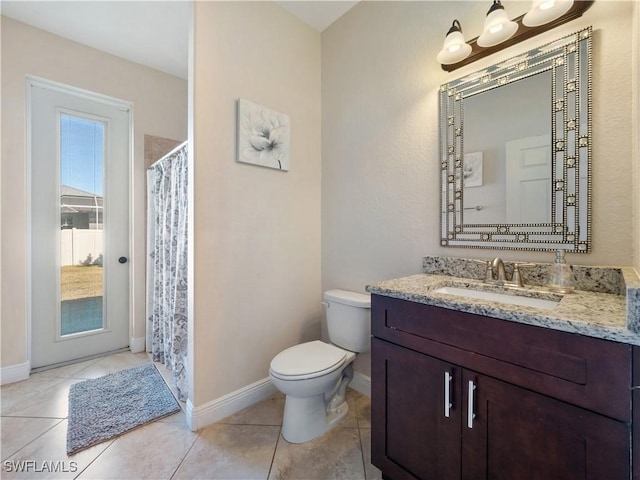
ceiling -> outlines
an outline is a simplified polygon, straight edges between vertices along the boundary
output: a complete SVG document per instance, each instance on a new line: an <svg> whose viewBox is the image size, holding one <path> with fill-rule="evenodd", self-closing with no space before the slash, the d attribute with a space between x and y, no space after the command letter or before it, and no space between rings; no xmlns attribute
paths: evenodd
<svg viewBox="0 0 640 480"><path fill-rule="evenodd" d="M2 1L0 5L1 14L38 28L103 51L185 79L188 74L188 32L192 3L188 1ZM322 31L358 2L354 1L277 1L278 4L318 31Z"/></svg>
<svg viewBox="0 0 640 480"><path fill-rule="evenodd" d="M337 1L333 0L301 1L276 0L277 5L278 4L318 31L321 32L329 26L350 9L358 3L358 0L354 1Z"/></svg>

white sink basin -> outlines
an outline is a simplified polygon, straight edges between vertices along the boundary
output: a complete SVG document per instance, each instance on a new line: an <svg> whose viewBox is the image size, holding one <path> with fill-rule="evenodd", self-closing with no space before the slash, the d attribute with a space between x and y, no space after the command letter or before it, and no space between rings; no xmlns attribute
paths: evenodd
<svg viewBox="0 0 640 480"><path fill-rule="evenodd" d="M494 292L446 286L434 290L434 293L440 293L459 296L469 298L492 301L507 304L518 305L550 310L554 308L558 305L559 301L548 300L523 296L517 295L511 295Z"/></svg>

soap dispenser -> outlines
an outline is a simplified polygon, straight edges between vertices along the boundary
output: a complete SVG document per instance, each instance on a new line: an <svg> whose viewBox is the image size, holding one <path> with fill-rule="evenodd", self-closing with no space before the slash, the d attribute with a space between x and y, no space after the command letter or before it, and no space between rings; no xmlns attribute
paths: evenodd
<svg viewBox="0 0 640 480"><path fill-rule="evenodd" d="M564 250L557 250L555 263L551 265L549 284L549 287L553 290L560 293L569 293L573 291L574 287L574 278L572 268L569 264L566 263Z"/></svg>

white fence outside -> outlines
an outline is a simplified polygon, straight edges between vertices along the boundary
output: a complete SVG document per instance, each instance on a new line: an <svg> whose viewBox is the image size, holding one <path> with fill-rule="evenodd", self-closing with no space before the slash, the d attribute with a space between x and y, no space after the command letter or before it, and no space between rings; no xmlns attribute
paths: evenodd
<svg viewBox="0 0 640 480"><path fill-rule="evenodd" d="M103 246L103 230L78 229L75 228L71 229L65 229L61 230L61 266L73 265L96 264L102 264Z"/></svg>

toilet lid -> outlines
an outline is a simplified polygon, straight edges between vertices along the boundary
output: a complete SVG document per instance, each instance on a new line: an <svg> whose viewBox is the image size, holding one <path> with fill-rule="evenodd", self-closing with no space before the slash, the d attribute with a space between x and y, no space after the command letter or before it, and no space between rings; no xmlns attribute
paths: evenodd
<svg viewBox="0 0 640 480"><path fill-rule="evenodd" d="M270 365L271 371L280 376L313 376L313 374L329 372L340 366L344 361L347 355L347 352L335 346L319 341L312 341L291 347L283 351L274 357Z"/></svg>

